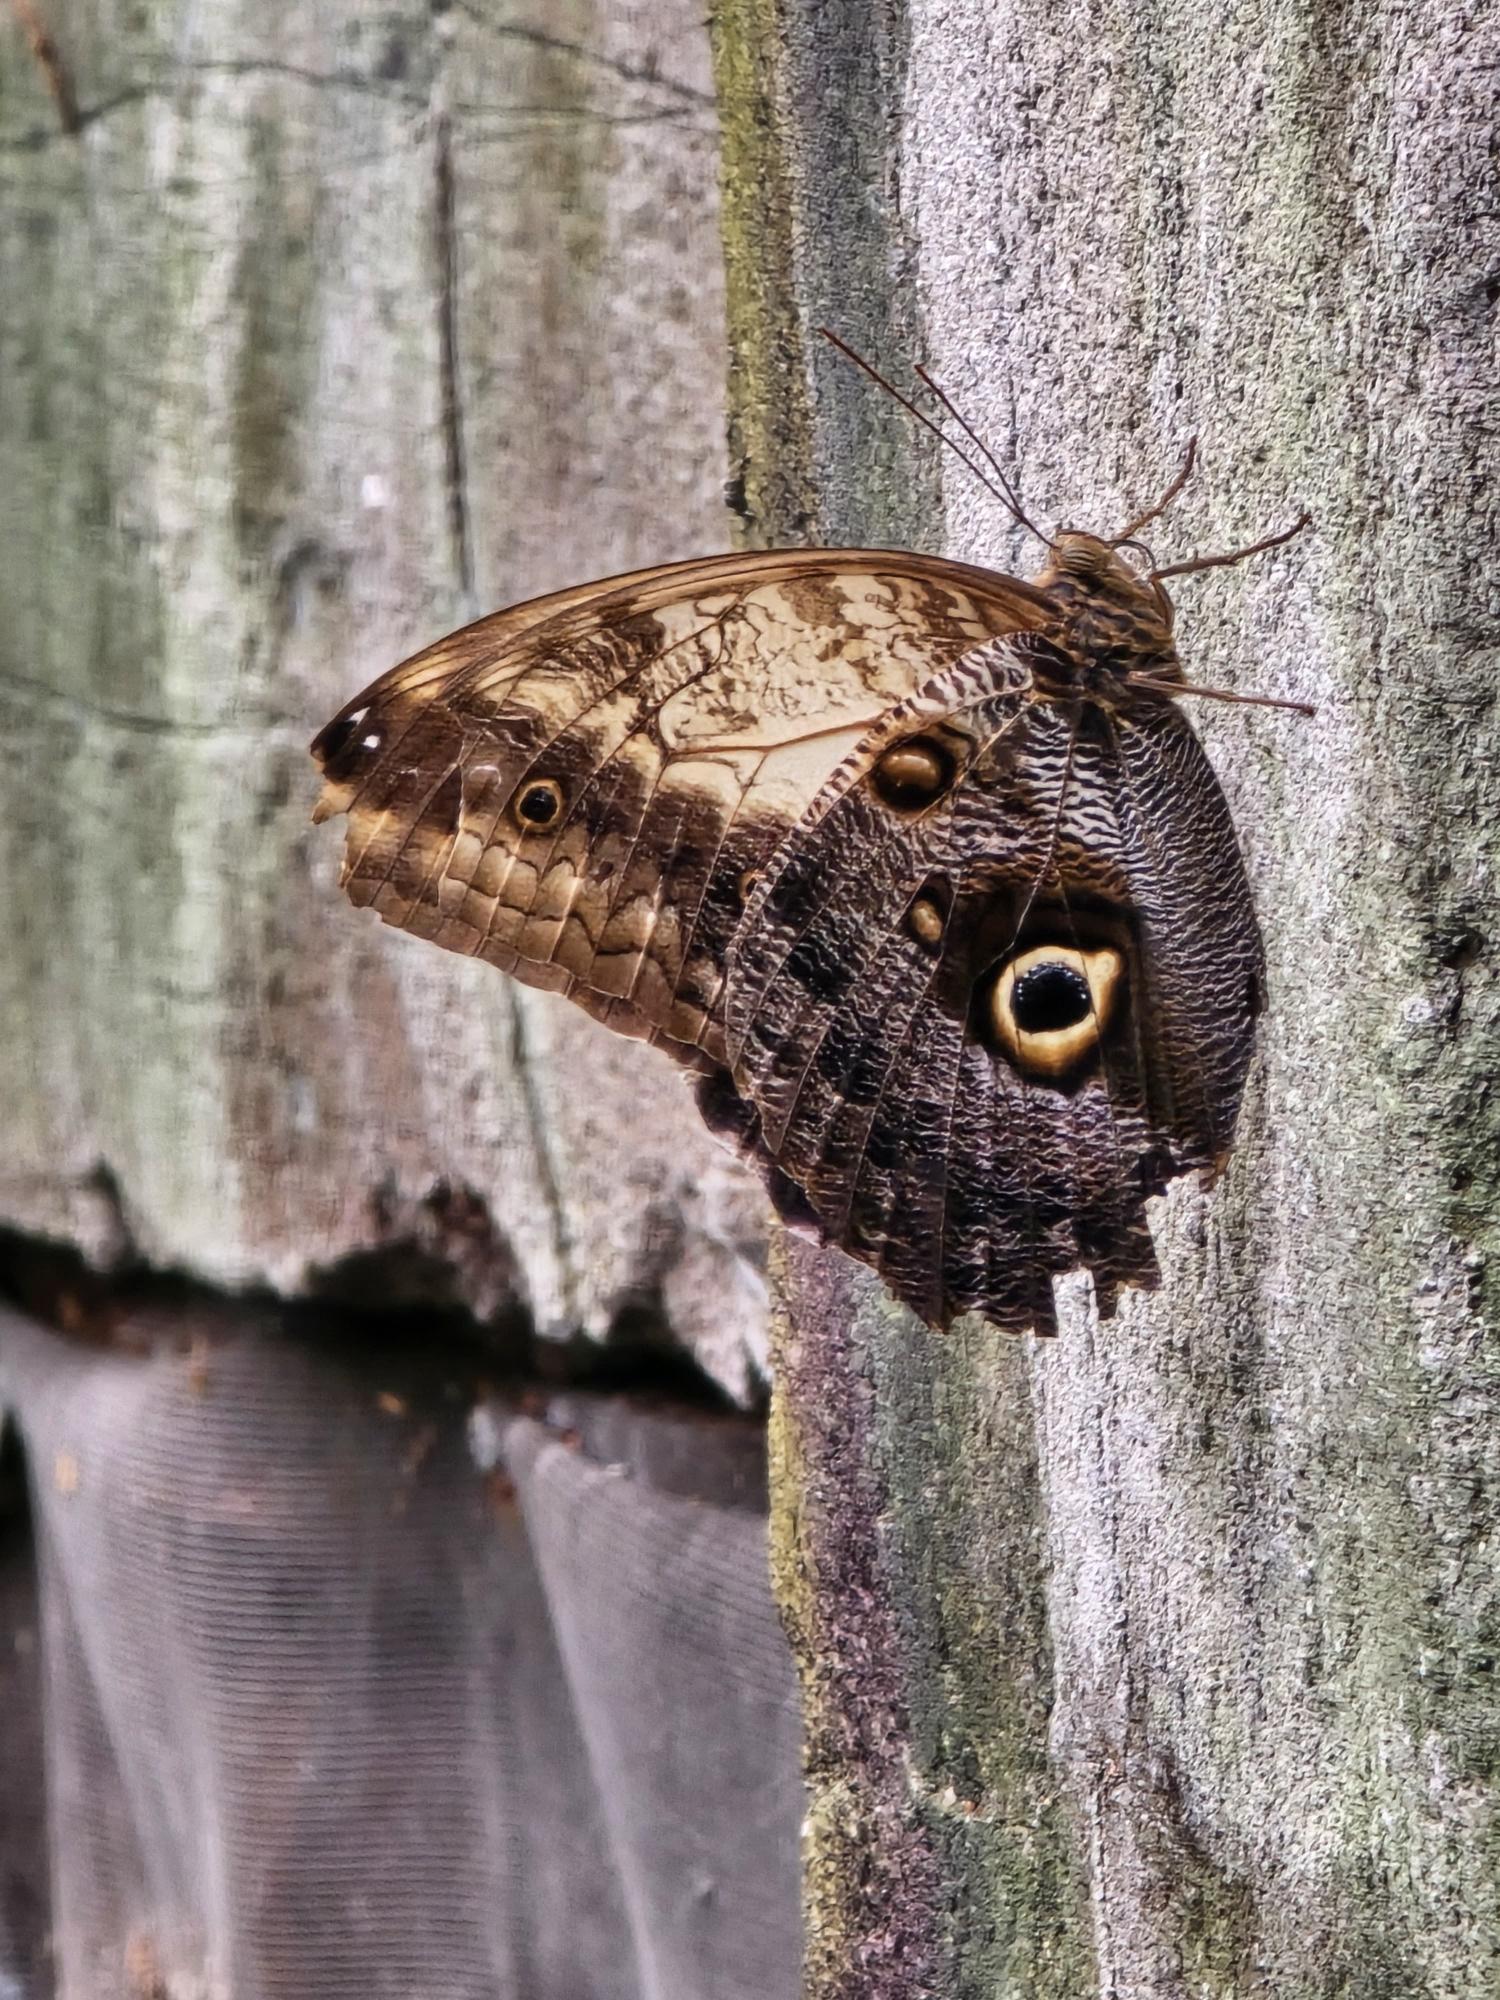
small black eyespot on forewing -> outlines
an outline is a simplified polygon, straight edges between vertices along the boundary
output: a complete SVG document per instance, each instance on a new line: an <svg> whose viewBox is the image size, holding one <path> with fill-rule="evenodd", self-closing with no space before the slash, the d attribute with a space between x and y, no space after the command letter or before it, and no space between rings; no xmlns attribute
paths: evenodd
<svg viewBox="0 0 1500 2000"><path fill-rule="evenodd" d="M542 831L552 825L562 812L563 798L561 787L552 779L532 779L520 786L514 799L513 814L518 824L526 831Z"/></svg>
<svg viewBox="0 0 1500 2000"><path fill-rule="evenodd" d="M379 749L379 736L375 733L374 743L360 740L360 733L369 711L363 707L338 716L322 730L312 743L311 752L325 776L335 781L348 779Z"/></svg>

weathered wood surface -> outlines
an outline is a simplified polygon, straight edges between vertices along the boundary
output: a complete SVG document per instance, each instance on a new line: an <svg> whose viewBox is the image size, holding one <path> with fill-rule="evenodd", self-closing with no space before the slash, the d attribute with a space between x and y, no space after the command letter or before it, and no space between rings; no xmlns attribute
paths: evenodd
<svg viewBox="0 0 1500 2000"><path fill-rule="evenodd" d="M725 545L722 285L717 233L716 132L705 23L693 0L484 0L484 5L143 7L42 1L80 108L70 137L12 9L0 8L0 873L4 884L0 1224L231 1285L401 1284L491 1313L519 1296L545 1331L604 1330L630 1305L661 1303L723 1381L740 1386L763 1319L760 1199L705 1134L664 1062L614 1042L571 1010L355 917L335 891L338 833L311 830L308 738L372 674L471 615L563 583Z"/></svg>
<svg viewBox="0 0 1500 2000"><path fill-rule="evenodd" d="M1315 722L1251 710L1195 713L1238 813L1268 942L1272 1007L1232 1169L1212 1198L1179 1187L1156 1217L1166 1283L1101 1328L1076 1282L1058 1342L1001 1344L975 1327L932 1338L850 1267L792 1248L776 1424L779 1583L810 1703L809 1995L1404 2000L1492 1995L1500 1979L1497 1213L1496 982L1496 271L1493 12L1461 4L1167 9L724 0L719 27L739 471L757 535L913 533L952 554L1023 568L1030 554L992 504L812 336L825 319L896 371L927 359L1048 520L1109 529L1162 485L1194 431L1203 469L1154 544L1173 554L1237 544L1311 507L1318 532L1258 565L1180 584L1182 654L1199 679L1317 701Z"/></svg>

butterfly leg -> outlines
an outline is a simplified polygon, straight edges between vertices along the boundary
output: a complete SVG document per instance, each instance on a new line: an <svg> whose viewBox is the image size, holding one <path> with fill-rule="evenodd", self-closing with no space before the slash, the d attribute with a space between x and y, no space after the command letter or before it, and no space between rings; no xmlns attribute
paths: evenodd
<svg viewBox="0 0 1500 2000"><path fill-rule="evenodd" d="M1192 557L1181 562L1154 569L1149 580L1156 583L1170 576L1191 574L1212 568L1231 566L1286 543L1311 525L1312 514L1305 512L1287 529L1232 551L1213 555Z"/></svg>

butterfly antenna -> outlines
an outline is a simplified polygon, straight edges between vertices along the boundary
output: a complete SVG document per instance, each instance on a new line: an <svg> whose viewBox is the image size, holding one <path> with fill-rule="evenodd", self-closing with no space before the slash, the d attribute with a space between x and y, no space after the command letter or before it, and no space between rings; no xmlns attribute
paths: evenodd
<svg viewBox="0 0 1500 2000"><path fill-rule="evenodd" d="M890 396L905 410L960 459L985 489L1025 526L1031 529L1031 523L1021 515L1014 499L1004 485L997 486L995 482L956 440L837 334L827 327L819 327L819 333Z"/></svg>
<svg viewBox="0 0 1500 2000"><path fill-rule="evenodd" d="M1142 529L1165 512L1183 489L1194 468L1197 452L1197 439L1194 435L1189 440L1182 465L1174 478L1160 498L1149 508L1131 520L1110 545L1118 547L1133 541Z"/></svg>
<svg viewBox="0 0 1500 2000"><path fill-rule="evenodd" d="M1169 576L1190 574L1211 568L1231 566L1286 543L1311 525L1313 516L1306 512L1288 529L1236 550L1216 555L1195 557L1152 570L1150 581L1158 581Z"/></svg>
<svg viewBox="0 0 1500 2000"><path fill-rule="evenodd" d="M1025 512L1016 486L1000 465L993 453L963 415L956 405L925 367L918 364L915 373L973 444L992 471L1003 492L1006 504L1017 522L1040 540L1050 549L1053 543L1030 519Z"/></svg>

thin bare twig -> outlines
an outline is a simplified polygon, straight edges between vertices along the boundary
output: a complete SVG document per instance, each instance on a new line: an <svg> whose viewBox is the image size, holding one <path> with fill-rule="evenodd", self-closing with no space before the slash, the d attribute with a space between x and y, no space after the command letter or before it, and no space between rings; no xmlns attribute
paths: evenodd
<svg viewBox="0 0 1500 2000"><path fill-rule="evenodd" d="M76 94L70 74L55 40L32 0L12 0L13 9L35 59L41 69L56 107L62 132L71 136L78 132L81 124Z"/></svg>

